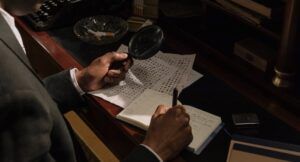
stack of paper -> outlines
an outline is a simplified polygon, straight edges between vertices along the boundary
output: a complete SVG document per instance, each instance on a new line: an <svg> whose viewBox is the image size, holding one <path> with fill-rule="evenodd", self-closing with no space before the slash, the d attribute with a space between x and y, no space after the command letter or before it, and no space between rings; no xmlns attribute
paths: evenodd
<svg viewBox="0 0 300 162"><path fill-rule="evenodd" d="M202 77L202 75L192 69L193 63L195 58L195 54L187 55L183 55L167 53L159 52L157 54L149 59L145 60L134 60L134 64L128 72L124 81L120 82L120 84L115 86L100 90L96 91L90 92L90 94L100 97L110 102L123 108L125 108L140 95L147 89L151 89L159 92L167 94L172 95L172 92L175 87L179 89L179 91L188 86L195 81ZM128 52L127 46L123 45L117 51Z"/></svg>

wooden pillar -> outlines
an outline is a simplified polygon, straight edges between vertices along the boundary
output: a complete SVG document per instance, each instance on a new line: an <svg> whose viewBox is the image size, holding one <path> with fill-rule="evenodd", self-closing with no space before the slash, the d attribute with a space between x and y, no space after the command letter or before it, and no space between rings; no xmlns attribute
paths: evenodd
<svg viewBox="0 0 300 162"><path fill-rule="evenodd" d="M283 29L282 33L280 46L277 58L277 61L274 68L275 74L275 75L272 81L275 86L277 87L284 88L288 88L292 87L295 83L296 67L297 62L296 57L296 52L297 44L297 42L299 47L300 45L297 41L298 28L297 30L298 24L299 11L300 5L299 7L300 1L298 0L287 0L285 10Z"/></svg>

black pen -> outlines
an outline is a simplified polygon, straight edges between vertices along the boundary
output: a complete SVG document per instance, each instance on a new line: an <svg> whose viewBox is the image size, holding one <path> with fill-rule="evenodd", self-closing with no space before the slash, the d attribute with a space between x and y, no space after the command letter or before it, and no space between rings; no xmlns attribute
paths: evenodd
<svg viewBox="0 0 300 162"><path fill-rule="evenodd" d="M174 88L173 93L172 107L176 106L177 104L178 92L177 88Z"/></svg>

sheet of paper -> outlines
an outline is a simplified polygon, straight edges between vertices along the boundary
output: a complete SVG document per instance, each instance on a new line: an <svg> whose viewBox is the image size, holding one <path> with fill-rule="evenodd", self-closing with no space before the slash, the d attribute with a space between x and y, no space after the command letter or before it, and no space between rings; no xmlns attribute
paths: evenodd
<svg viewBox="0 0 300 162"><path fill-rule="evenodd" d="M151 58L146 60L134 60L134 64L126 75L126 79L119 84L119 85L96 91L90 92L90 94L100 97L114 104L124 108L128 105L147 88L152 88L156 83L165 78L171 77L174 73L176 71L176 67L171 66L164 61L156 57ZM120 51L126 51L126 46L121 46Z"/></svg>
<svg viewBox="0 0 300 162"><path fill-rule="evenodd" d="M160 50L154 57L161 59L170 65L176 67L177 70L175 72L173 76L160 81L155 85L154 85L153 89L164 93L171 94L172 94L174 87L180 88L179 89L179 91L187 87L203 76L202 74L192 69L194 61L196 55L194 54L187 54L183 55L170 53L164 53ZM128 47L124 45L121 45L117 51L128 52Z"/></svg>
<svg viewBox="0 0 300 162"><path fill-rule="evenodd" d="M195 54L187 55L171 54L167 54L160 52L148 60L134 60L134 64L126 75L125 81L124 79L119 85L96 91L90 92L90 94L100 97L110 102L123 108L127 106L138 96L147 88L171 95L174 88L175 87L179 88L179 92L184 88L191 84L202 76L201 74L196 72L192 68L195 56ZM127 46L121 45L117 51L128 52Z"/></svg>
<svg viewBox="0 0 300 162"><path fill-rule="evenodd" d="M187 81L183 87L183 89L189 86L193 83L199 79L203 77L203 74L200 73L192 69L192 70L189 76Z"/></svg>
<svg viewBox="0 0 300 162"><path fill-rule="evenodd" d="M195 56L195 54L189 54L182 55L169 53L165 53L159 52L155 57L159 58L165 61L170 65L177 67L177 69L175 73L172 77L163 79L155 84L153 88L154 90L171 95L175 87L180 91L193 81L190 79L195 79L194 77L190 78L191 73L192 75L192 67L194 62Z"/></svg>

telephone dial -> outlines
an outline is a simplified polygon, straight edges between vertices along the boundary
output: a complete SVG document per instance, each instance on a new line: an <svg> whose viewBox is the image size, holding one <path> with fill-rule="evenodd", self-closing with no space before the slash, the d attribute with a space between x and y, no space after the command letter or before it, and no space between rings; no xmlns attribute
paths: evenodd
<svg viewBox="0 0 300 162"><path fill-rule="evenodd" d="M115 11L123 5L124 0L46 0L41 6L39 10L31 14L24 16L23 19L27 22L36 30L46 30L58 27L61 27L69 25L75 22L84 17L100 14L109 14Z"/></svg>

